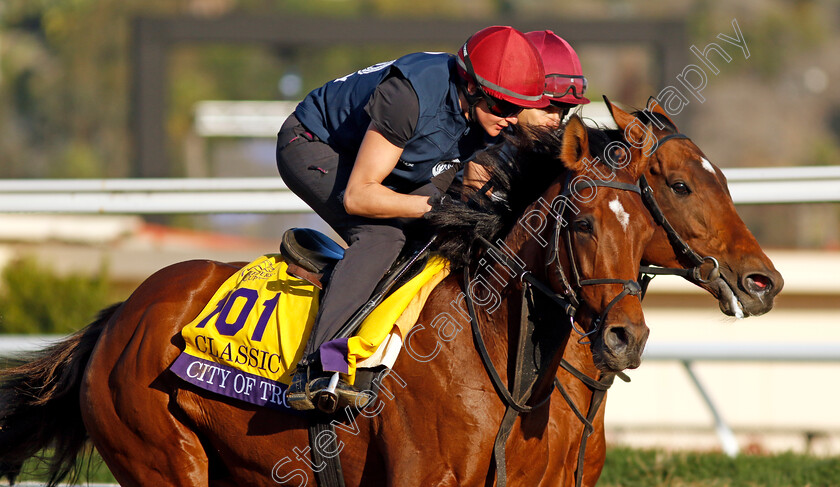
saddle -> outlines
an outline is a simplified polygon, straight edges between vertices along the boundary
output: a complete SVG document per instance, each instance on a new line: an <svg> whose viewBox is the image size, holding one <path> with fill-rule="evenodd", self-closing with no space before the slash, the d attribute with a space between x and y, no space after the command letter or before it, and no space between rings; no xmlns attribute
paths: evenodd
<svg viewBox="0 0 840 487"><path fill-rule="evenodd" d="M328 283L330 274L336 263L344 257L344 248L326 235L316 230L307 228L291 228L284 233L281 240L280 251L288 266L288 273L311 283L321 290ZM397 259L378 284L370 300L377 300L376 304L389 295L389 291L396 289L419 273L428 259L430 248L434 238L427 242L408 241ZM368 311L362 316L354 316L347 325L360 321L368 314L372 307L364 306L358 311Z"/></svg>
<svg viewBox="0 0 840 487"><path fill-rule="evenodd" d="M344 248L324 234L314 229L302 228L291 228L284 233L281 240L280 251L288 266L288 273L305 280L322 289L329 277L329 273L338 261L344 257Z"/></svg>
<svg viewBox="0 0 840 487"><path fill-rule="evenodd" d="M288 274L310 282L321 290L327 284L330 274L336 263L344 257L344 249L326 235L313 229L303 228L292 228L283 234L279 251L286 261ZM352 316L349 320L331 339L347 338L354 334L366 317L392 292L421 272L429 256L429 249L435 238L425 243L409 240L396 260L377 285L372 295ZM373 377L382 371L382 367L357 371L357 382L361 387L373 390L377 387L371 384ZM337 398L329 398L330 406L324 406L323 410L335 409Z"/></svg>

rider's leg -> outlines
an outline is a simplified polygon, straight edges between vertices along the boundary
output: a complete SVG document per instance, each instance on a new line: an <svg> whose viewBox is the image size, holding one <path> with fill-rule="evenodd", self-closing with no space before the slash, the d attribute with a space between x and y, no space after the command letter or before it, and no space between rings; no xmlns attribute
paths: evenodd
<svg viewBox="0 0 840 487"><path fill-rule="evenodd" d="M292 116L286 122L278 135L277 163L279 172L287 186L300 197L340 235L349 246L344 257L333 270L321 300L320 309L304 354L304 362L310 361L320 345L331 338L335 332L370 296L377 283L401 250L405 238L397 222L393 220L374 220L348 215L343 207L342 196L353 160L350 156L338 154L328 145L316 139Z"/></svg>
<svg viewBox="0 0 840 487"><path fill-rule="evenodd" d="M338 262L332 272L326 289L322 297L321 304L304 356L308 357L317 352L320 346L332 339L339 330L370 297L385 273L396 260L406 241L405 226L411 224L412 219L371 219L348 216L344 223L333 226L349 245L342 260ZM433 184L429 183L411 192L410 194L430 196L438 191ZM331 366L322 362L325 371L346 372L346 366Z"/></svg>
<svg viewBox="0 0 840 487"><path fill-rule="evenodd" d="M343 205L343 193L353 162L352 156L339 154L332 147L316 138L303 127L292 114L285 123L278 134L277 155L277 164L279 173L286 185L334 229L339 225L345 222L348 217Z"/></svg>
<svg viewBox="0 0 840 487"><path fill-rule="evenodd" d="M323 343L333 338L336 333L371 295L377 284L398 256L405 242L405 236L402 229L391 224L392 220L385 220L381 222L369 221L340 232L350 245L346 250L344 258L338 262L332 272L325 292L322 297L320 308L305 355L309 355L317 351Z"/></svg>
<svg viewBox="0 0 840 487"><path fill-rule="evenodd" d="M321 306L306 347L301 365L307 366L316 359L319 347L334 335L369 297L379 281L399 254L405 241L402 227L405 221L368 219L346 214L342 201L343 193L353 162L353 157L337 153L328 145L313 137L291 116L278 135L277 163L280 173L288 187L311 207L349 244L344 257L333 270L321 301ZM312 408L308 399L312 394L315 379L319 388L328 383L320 377L311 375L311 368L299 367L288 396L293 407ZM347 398L353 396L352 386L341 384ZM431 189L423 186L415 194L431 195ZM334 370L343 368L339 364L325 369Z"/></svg>

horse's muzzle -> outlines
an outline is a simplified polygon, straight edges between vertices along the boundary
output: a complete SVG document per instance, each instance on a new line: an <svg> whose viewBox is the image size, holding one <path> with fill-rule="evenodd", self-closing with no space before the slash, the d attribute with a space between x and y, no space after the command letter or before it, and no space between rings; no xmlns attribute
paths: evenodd
<svg viewBox="0 0 840 487"><path fill-rule="evenodd" d="M605 369L615 372L630 368L637 368L641 363L641 357L650 331L644 323L640 324L611 323L606 325L601 336L594 344L595 348L594 352L600 359L601 364Z"/></svg>

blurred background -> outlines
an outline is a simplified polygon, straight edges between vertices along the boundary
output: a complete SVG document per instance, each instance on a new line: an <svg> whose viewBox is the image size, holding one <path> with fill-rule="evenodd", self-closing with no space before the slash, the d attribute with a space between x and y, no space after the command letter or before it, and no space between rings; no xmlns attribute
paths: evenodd
<svg viewBox="0 0 840 487"><path fill-rule="evenodd" d="M638 107L670 85L682 91L688 103L675 120L712 161L722 168L840 166L840 4L834 0L751 0L734 3L715 0L634 1L460 0L309 0L305 2L257 0L5 0L0 3L0 179L11 184L31 179L198 178L276 177L274 136L286 116L310 89L369 65L415 51L455 51L472 32L488 24L505 23L524 30L551 29L571 42L580 56L593 102L604 94L624 106ZM167 264L196 257L246 261L276 249L282 231L294 225L327 229L312 213L256 214L147 214L142 207L122 215L62 215L5 211L0 205L0 333L65 333L81 327L100 305L125 298L143 278ZM721 315L713 298L677 279L656 278L646 307L652 342L769 343L840 343L840 205L835 201L800 204L740 204L737 210L785 277L786 286L770 315L737 322ZM840 356L816 363L696 361L696 375L744 450L761 451L795 450L840 455L840 393L829 378L840 370ZM610 442L644 446L720 449L713 414L681 362L653 358L632 374L633 384L617 384L606 407ZM689 63L706 70L701 102L677 80ZM714 42L724 47L732 61L710 54L716 73L691 52ZM746 50L724 41L721 35L735 39L734 20L744 38ZM596 119L602 114L595 102L583 114ZM52 306L42 305L45 289L55 297ZM800 413L807 396L808 414Z"/></svg>

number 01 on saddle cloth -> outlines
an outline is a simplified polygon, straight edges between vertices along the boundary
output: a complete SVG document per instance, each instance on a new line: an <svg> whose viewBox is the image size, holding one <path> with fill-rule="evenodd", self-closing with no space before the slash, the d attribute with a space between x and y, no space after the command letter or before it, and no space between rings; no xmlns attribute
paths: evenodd
<svg viewBox="0 0 840 487"><path fill-rule="evenodd" d="M172 371L181 378L201 388L259 405L286 409L283 398L296 365L301 358L318 309L318 289L309 282L287 274L287 266L280 254L270 254L261 257L232 275L217 291L202 312L181 331L186 344L185 349L171 367ZM353 384L357 368L374 367L381 364L392 366L402 344L402 339L414 324L430 292L449 272L448 260L438 257L431 257L421 272L385 299L362 323L356 335L341 343L347 366L346 380Z"/></svg>

